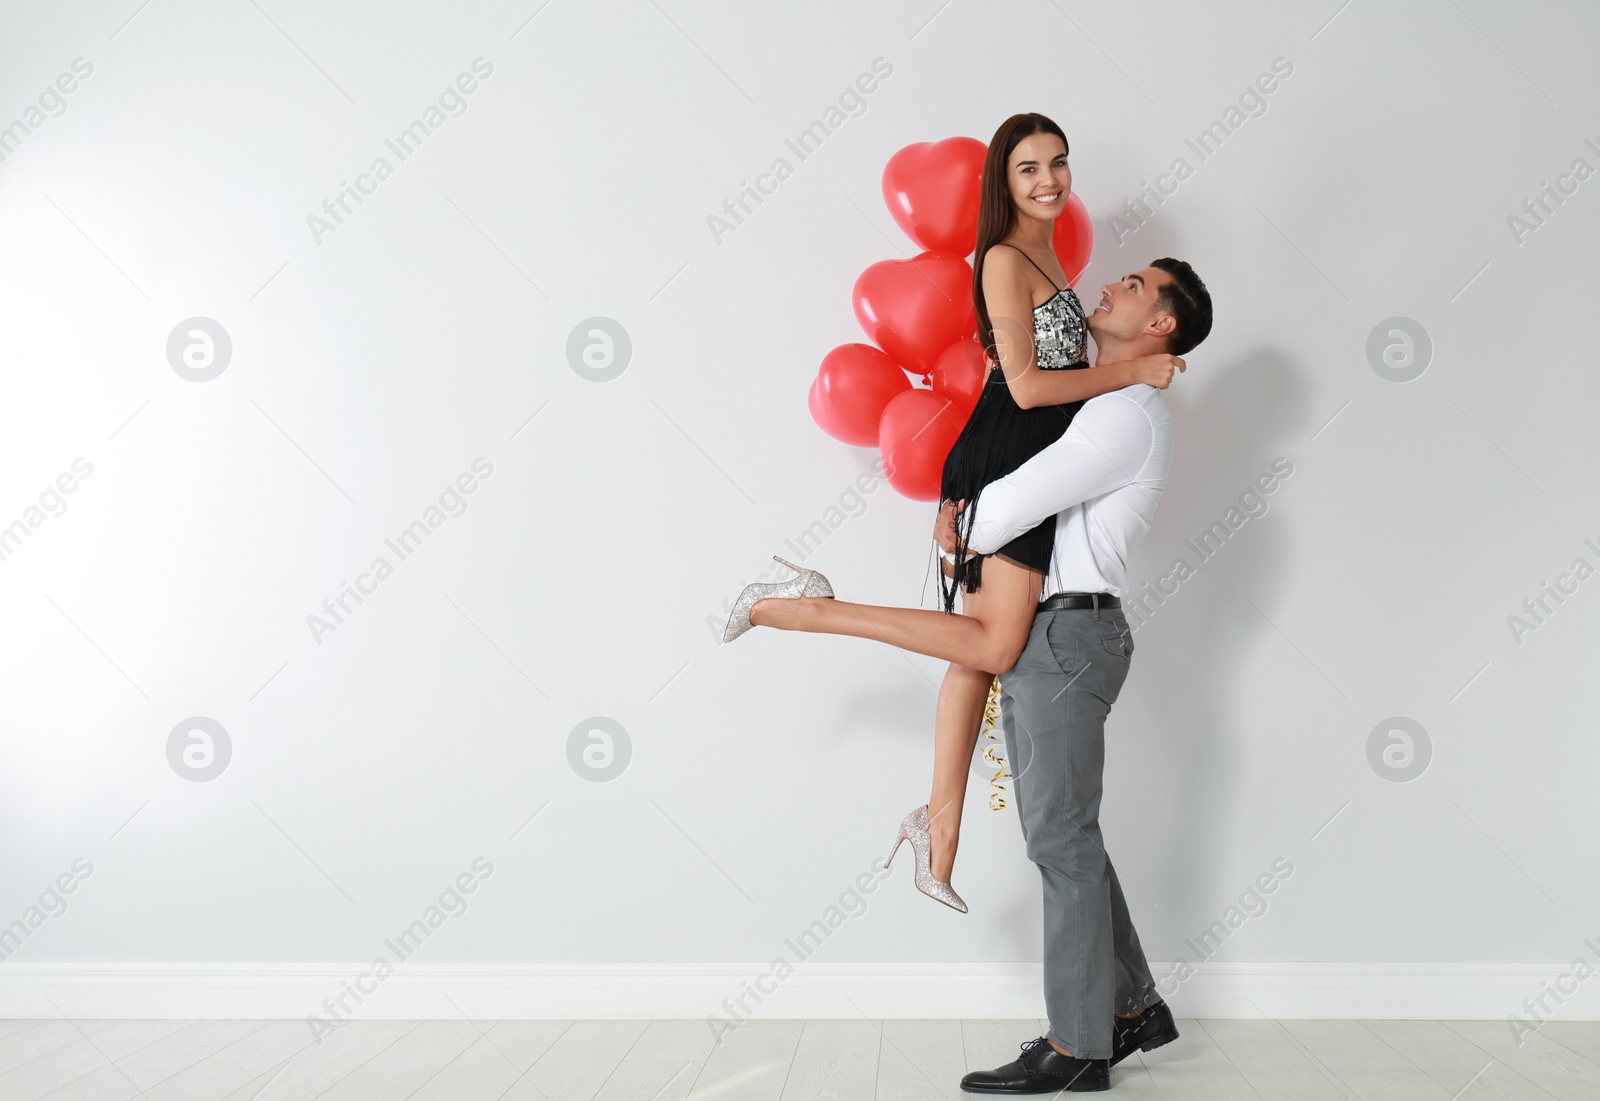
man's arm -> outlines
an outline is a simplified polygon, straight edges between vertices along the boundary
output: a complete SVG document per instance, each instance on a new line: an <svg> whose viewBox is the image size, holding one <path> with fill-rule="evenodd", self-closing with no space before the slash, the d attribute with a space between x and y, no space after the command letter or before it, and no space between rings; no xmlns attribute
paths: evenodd
<svg viewBox="0 0 1600 1101"><path fill-rule="evenodd" d="M1056 513L1130 483L1146 461L1154 440L1153 428L1143 405L1119 391L1094 399L1081 408L1062 437L1039 452L1011 474L987 484L982 490L968 543L973 552L987 555Z"/></svg>

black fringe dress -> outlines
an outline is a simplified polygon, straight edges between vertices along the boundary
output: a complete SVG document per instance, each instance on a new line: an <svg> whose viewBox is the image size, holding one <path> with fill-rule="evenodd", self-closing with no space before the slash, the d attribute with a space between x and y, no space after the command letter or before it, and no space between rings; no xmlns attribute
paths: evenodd
<svg viewBox="0 0 1600 1101"><path fill-rule="evenodd" d="M1083 401L1025 409L1015 403L1000 366L992 365L975 408L946 459L942 474L941 499L968 501L957 522L958 562L954 579L939 571L943 609L953 613L958 586L969 592L980 589L983 556L963 558L983 486L1010 473L1063 435ZM1070 285L1032 311L1037 364L1040 370L1087 369L1087 315ZM1055 536L1055 516L1050 517L993 552L1029 569L1047 573Z"/></svg>

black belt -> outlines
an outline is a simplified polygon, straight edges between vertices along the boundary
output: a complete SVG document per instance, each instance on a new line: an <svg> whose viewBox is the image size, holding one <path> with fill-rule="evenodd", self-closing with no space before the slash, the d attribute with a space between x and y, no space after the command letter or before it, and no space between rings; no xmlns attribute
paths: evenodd
<svg viewBox="0 0 1600 1101"><path fill-rule="evenodd" d="M1039 604L1036 613L1058 609L1113 608L1120 608L1120 600L1114 594L1102 593L1063 593L1054 595Z"/></svg>

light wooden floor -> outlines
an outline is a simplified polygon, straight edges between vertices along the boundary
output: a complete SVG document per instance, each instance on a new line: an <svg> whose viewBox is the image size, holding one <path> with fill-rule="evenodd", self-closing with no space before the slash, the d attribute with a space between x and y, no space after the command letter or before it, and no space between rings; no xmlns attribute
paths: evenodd
<svg viewBox="0 0 1600 1101"><path fill-rule="evenodd" d="M1044 1033L1043 1021L752 1021L737 1028L714 1051L705 1024L693 1021L468 1022L353 1021L315 1045L303 1021L128 1021L0 1020L0 1101L125 1101L289 1101L402 1101L963 1101L958 1079L969 1069L990 1068L1015 1059L1021 1042ZM1179 1020L1180 1039L1147 1055L1136 1054L1113 1070L1112 1097L1168 1101L1360 1099L1364 1101L1511 1101L1600 1099L1600 1022L1549 1022L1520 1049L1503 1021Z"/></svg>

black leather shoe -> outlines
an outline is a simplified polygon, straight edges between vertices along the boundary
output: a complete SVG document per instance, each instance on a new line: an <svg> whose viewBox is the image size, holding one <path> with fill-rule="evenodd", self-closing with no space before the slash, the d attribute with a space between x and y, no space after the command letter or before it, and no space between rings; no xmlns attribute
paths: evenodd
<svg viewBox="0 0 1600 1101"><path fill-rule="evenodd" d="M1137 1050L1148 1051L1175 1040L1179 1034L1170 1010L1163 1001L1146 1008L1139 1016L1132 1018L1115 1018L1113 1034L1113 1050L1108 1065L1115 1065Z"/></svg>
<svg viewBox="0 0 1600 1101"><path fill-rule="evenodd" d="M1020 1058L994 1070L969 1072L961 1081L961 1089L970 1092L995 1093L1051 1093L1060 1091L1083 1092L1106 1090L1111 1086L1108 1059L1084 1059L1062 1054L1054 1049L1046 1036L1022 1044Z"/></svg>

